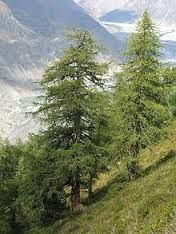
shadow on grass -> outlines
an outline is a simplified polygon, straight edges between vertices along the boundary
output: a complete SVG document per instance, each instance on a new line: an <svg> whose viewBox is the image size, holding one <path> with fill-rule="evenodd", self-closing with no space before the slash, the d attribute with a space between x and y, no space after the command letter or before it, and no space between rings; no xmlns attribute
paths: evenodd
<svg viewBox="0 0 176 234"><path fill-rule="evenodd" d="M101 187L103 188L98 189L95 191L91 200L85 199L82 201L83 207L81 210L81 211L71 214L65 219L60 222L56 228L56 230L57 230L63 226L67 223L68 223L67 230L68 233L71 233L79 229L79 217L84 213L85 213L89 206L98 202L103 201L103 199L108 197L109 198L113 195L113 191L119 191L124 188L124 187L129 180L127 174L124 173L117 176L109 181L106 186Z"/></svg>
<svg viewBox="0 0 176 234"><path fill-rule="evenodd" d="M163 164L175 157L176 157L176 152L175 150L171 150L165 155L166 156L162 158L155 163L148 167L144 170L141 172L141 176L145 176L156 170Z"/></svg>
<svg viewBox="0 0 176 234"><path fill-rule="evenodd" d="M126 173L121 174L109 181L106 186L96 190L90 202L86 198L83 202L84 205L88 206L97 202L101 200L108 195L109 196L111 196L111 192L115 190L115 191L119 191L124 188L127 184L128 182L129 184L131 180L129 178L126 171ZM139 172L135 180L148 175L159 168L160 166L175 157L176 157L176 151L174 150L170 150L166 155L155 163L148 167L144 170L139 171Z"/></svg>
<svg viewBox="0 0 176 234"><path fill-rule="evenodd" d="M113 194L113 191L121 191L119 190L123 189L127 182L129 182L128 176L127 173L123 173L119 175L118 175L114 178L109 181L106 185L101 188L100 188L95 191L91 200L86 199L83 201L83 205L89 206L90 205L100 201L101 200L103 200L108 194L108 197L111 197L111 194Z"/></svg>

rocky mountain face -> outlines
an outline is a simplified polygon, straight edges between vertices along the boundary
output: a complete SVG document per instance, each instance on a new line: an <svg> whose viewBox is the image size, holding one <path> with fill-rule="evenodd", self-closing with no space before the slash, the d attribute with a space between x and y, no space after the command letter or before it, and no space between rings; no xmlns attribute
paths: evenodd
<svg viewBox="0 0 176 234"><path fill-rule="evenodd" d="M114 36L110 33L96 21L85 13L85 11L72 0L4 0L0 2L0 136L5 137L9 137L12 139L19 137L23 138L26 136L27 132L35 130L35 125L31 118L25 116L25 113L32 110L32 102L39 93L39 87L34 82L40 79L44 68L48 62L56 58L66 44L66 41L64 37L64 31L71 27L89 29L98 41L103 44L103 46L109 49L109 53L112 54L117 55L116 51L118 51L118 43Z"/></svg>
<svg viewBox="0 0 176 234"><path fill-rule="evenodd" d="M162 50L162 60L174 62L175 64L176 60L175 58L176 52L176 29L175 25L176 21L176 16L175 12L176 6L176 0L156 0L155 2L152 0L107 0L96 0L98 1L90 0L74 0L81 6L110 32L120 40L124 42L129 33L130 33L134 30L136 21L141 14L147 9L151 15L155 23L161 34L161 40L164 46Z"/></svg>
<svg viewBox="0 0 176 234"><path fill-rule="evenodd" d="M154 2L151 0L108 0L110 1L102 0L96 0L98 1L90 0L75 0L75 1L88 11L90 14L97 18L99 18L106 14L115 10L115 9L119 9L123 11L133 11L137 13L139 15L146 9L148 9L156 21L166 24L175 24L176 17L174 13L175 11L176 5L176 1L174 0L157 0Z"/></svg>

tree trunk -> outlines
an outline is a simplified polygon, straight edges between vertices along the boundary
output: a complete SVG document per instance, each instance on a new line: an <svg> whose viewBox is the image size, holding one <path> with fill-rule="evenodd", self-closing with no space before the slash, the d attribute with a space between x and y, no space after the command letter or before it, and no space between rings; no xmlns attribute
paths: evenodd
<svg viewBox="0 0 176 234"><path fill-rule="evenodd" d="M75 175L75 179L73 179L73 183L71 185L71 206L72 212L76 212L80 211L80 177L79 168L77 165L77 169ZM73 143L77 144L80 143L81 135L81 118L79 110L79 107L74 117L74 122L75 132L74 131L75 138L75 142Z"/></svg>
<svg viewBox="0 0 176 234"><path fill-rule="evenodd" d="M81 211L80 210L80 181L78 180L74 182L71 189L71 208L73 212Z"/></svg>
<svg viewBox="0 0 176 234"><path fill-rule="evenodd" d="M93 193L92 190L92 184L93 180L92 182L92 176L90 176L90 178L88 182L88 200L91 201Z"/></svg>
<svg viewBox="0 0 176 234"><path fill-rule="evenodd" d="M16 227L16 210L14 206L12 209L11 207L11 225L12 229L15 229Z"/></svg>
<svg viewBox="0 0 176 234"><path fill-rule="evenodd" d="M135 160L133 161L129 164L127 164L128 174L130 180L132 180L136 178L138 171L137 161Z"/></svg>
<svg viewBox="0 0 176 234"><path fill-rule="evenodd" d="M132 159L131 162L128 163L127 166L128 171L129 179L132 180L136 178L138 173L138 156L140 152L140 140L139 140L135 142L132 147L133 151L133 155L131 159ZM139 129L137 129L138 134L140 131L140 129L139 125L140 127L139 123L138 126Z"/></svg>

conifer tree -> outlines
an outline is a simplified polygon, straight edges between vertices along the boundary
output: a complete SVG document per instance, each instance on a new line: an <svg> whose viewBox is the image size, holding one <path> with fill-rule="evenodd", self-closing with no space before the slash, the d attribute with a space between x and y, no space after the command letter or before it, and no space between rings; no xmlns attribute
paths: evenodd
<svg viewBox="0 0 176 234"><path fill-rule="evenodd" d="M161 65L159 61L159 52L160 44L158 34L147 11L145 11L141 19L139 20L136 31L130 37L128 43L128 48L125 54L126 56L126 60L121 73L117 75L116 104L116 113L118 121L117 128L120 133L116 138L120 153L125 154L129 156L128 168L130 179L137 175L137 162L140 151L151 144L155 142L162 137L164 132L163 128L169 117L169 114L166 103L166 91L164 82L164 79L161 74Z"/></svg>
<svg viewBox="0 0 176 234"><path fill-rule="evenodd" d="M58 170L58 169L62 162L58 156L56 151L47 144L43 138L39 135L30 135L28 140L23 147L23 149L17 170L16 179L18 183L19 196L17 200L22 214L25 218L28 225L35 224L44 224L48 223L57 219L62 219L68 214L67 195L65 189L64 191L65 179L63 176L62 170Z"/></svg>
<svg viewBox="0 0 176 234"><path fill-rule="evenodd" d="M99 109L98 94L101 90L104 84L102 77L107 72L107 64L101 64L96 61L96 57L101 50L92 37L89 32L79 30L68 34L68 37L71 43L70 45L63 55L61 59L57 60L53 65L49 66L45 73L43 78L40 83L44 96L40 102L38 111L36 112L43 122L47 124L47 129L44 133L51 146L58 150L58 157L62 158L62 162L60 168L64 171L67 185L71 186L71 206L73 211L76 211L80 209L80 189L82 178L93 171L93 168L97 170L98 169L97 164L102 156L101 150L94 142L93 136L96 129L97 118L99 118Z"/></svg>
<svg viewBox="0 0 176 234"><path fill-rule="evenodd" d="M18 227L17 216L19 215L17 207L18 207L16 202L18 195L18 184L15 177L18 163L19 160L21 155L21 144L11 145L7 140L5 141L0 140L0 233L11 233L17 229Z"/></svg>

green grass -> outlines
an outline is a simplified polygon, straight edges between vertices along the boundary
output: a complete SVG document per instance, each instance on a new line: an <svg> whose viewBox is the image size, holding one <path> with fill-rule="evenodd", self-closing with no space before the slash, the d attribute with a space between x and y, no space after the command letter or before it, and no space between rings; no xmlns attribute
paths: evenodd
<svg viewBox="0 0 176 234"><path fill-rule="evenodd" d="M95 234L116 234L121 233L134 234L138 233L142 234L159 233L175 233L176 227L176 145L176 122L174 122L170 129L170 133L167 139L152 147L143 152L140 158L141 176L137 179L135 181L129 182L123 165L121 165L116 173L113 172L109 174L102 175L95 185L95 194L92 203L88 206L81 213L68 218L62 222L57 222L53 225L46 228L33 230L32 233L53 234L67 234L71 233L76 234L82 234L86 233Z"/></svg>

